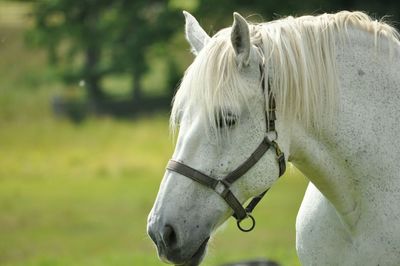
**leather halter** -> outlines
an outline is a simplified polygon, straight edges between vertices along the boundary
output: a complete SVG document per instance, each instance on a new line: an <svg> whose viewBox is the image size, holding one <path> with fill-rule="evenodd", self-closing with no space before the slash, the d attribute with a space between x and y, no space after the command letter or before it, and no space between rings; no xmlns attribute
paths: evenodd
<svg viewBox="0 0 400 266"><path fill-rule="evenodd" d="M246 161L245 161L229 174L222 178L214 178L195 169L183 163L174 160L170 160L167 165L166 169L178 173L191 179L213 190L222 197L233 210L234 212L232 216L237 220L237 225L240 230L244 232L248 232L253 230L255 226L255 220L251 214L253 210L267 192L269 188L259 195L253 198L245 209L240 202L235 196L230 189L233 183L241 177L256 164L271 147L275 149L276 157L279 167L279 177L283 175L286 169L284 153L280 149L276 141L270 141L266 133L262 141ZM275 99L270 90L270 84L268 84L269 105L268 116L266 116L266 128L267 132L275 132L276 136L275 123L276 118L275 109ZM241 222L247 218L251 219L252 224L247 228L241 227ZM262 76L262 86L265 94L265 82L262 65L260 65Z"/></svg>

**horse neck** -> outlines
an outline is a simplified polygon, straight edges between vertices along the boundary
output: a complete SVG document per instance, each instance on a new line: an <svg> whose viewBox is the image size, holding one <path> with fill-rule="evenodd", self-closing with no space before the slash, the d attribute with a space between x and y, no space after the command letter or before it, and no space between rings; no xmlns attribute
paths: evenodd
<svg viewBox="0 0 400 266"><path fill-rule="evenodd" d="M334 147L329 140L327 141L310 132L300 125L293 125L292 132L295 132L291 139L288 149L289 157L289 161L309 179L325 197L326 199L330 201L340 215L341 220L350 233L358 221L359 215L359 203L358 194L353 177L352 169L348 167L340 153Z"/></svg>
<svg viewBox="0 0 400 266"><path fill-rule="evenodd" d="M400 95L398 88L400 84L400 46L395 42L380 37L376 46L373 33L349 28L347 37L338 38L336 42L336 64L340 86L338 90L338 111L332 128L323 128L319 134L299 122L278 126L278 132L289 131L284 141L289 159L318 189L335 208L343 222L351 232L360 217L360 205L365 199L361 197L364 189L372 190L376 187L388 186L396 180L400 168L397 163L389 165L390 160L398 163L400 143L391 141L393 137L400 135L400 126L396 114L400 113L400 106L398 102ZM380 169L385 165L384 172Z"/></svg>

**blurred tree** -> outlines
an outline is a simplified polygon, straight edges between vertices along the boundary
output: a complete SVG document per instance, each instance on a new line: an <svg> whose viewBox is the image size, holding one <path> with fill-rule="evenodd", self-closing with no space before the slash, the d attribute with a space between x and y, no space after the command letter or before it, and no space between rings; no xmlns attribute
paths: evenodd
<svg viewBox="0 0 400 266"><path fill-rule="evenodd" d="M182 50L183 46L183 27L184 21L180 11L185 8L194 13L207 32L211 35L221 28L228 26L232 23L232 11L238 11L257 23L288 15L318 14L325 12L334 12L345 9L366 11L374 16L379 17L387 14L392 16L390 20L399 20L400 10L400 2L392 0L381 2L370 0L339 0L333 1L319 0L289 1L271 0L218 0L77 0L41 0L36 2L34 14L36 23L34 28L28 36L32 42L47 46L50 61L57 67L59 74L66 82L85 85L89 100L96 103L106 96L102 87L102 80L109 75L128 74L131 78L131 96L138 105L143 97L143 92L141 84L142 78L149 69L148 52L156 50L157 58L164 61L168 66L166 75L168 84L172 91L181 74L182 59L187 50ZM168 45L168 41L175 35L176 30L182 41L176 42L177 38Z"/></svg>
<svg viewBox="0 0 400 266"><path fill-rule="evenodd" d="M384 16L389 16L389 21L400 21L400 1L390 0L383 1L367 0L337 0L333 1L319 0L289 1L273 0L266 1L264 0L219 0L217 4L214 0L198 0L198 7L194 13L199 19L206 18L203 24L207 32L213 33L222 27L229 26L232 21L232 12L237 11L243 13L246 17L249 16L253 22L259 22L267 21L281 17L291 15L296 16L308 14L309 15L336 12L342 10L348 10L352 11L357 10L364 11L376 18L380 18Z"/></svg>
<svg viewBox="0 0 400 266"><path fill-rule="evenodd" d="M155 43L165 43L177 27L181 17L176 9L169 7L168 1L160 0L115 0L111 1L103 0L42 0L36 4L34 14L36 23L34 28L28 35L31 42L47 46L50 62L57 66L61 77L68 83L84 83L90 100L96 102L104 98L104 93L101 87L101 81L106 75L129 72L132 77L132 96L138 101L142 96L140 83L143 76L149 68L145 59L147 50Z"/></svg>
<svg viewBox="0 0 400 266"><path fill-rule="evenodd" d="M146 51L152 46L156 45L158 50L163 51L158 53L159 55L164 54L164 59L168 58L168 51L164 48L167 41L174 33L181 23L182 17L178 10L169 8L168 1L156 0L148 1L150 0L138 1L123 0L121 1L115 1L115 8L109 12L109 32L111 33L112 47L110 51L111 55L111 65L114 70L120 72L129 72L132 78L132 87L133 99L137 101L142 98L141 79L148 69L148 65L146 62Z"/></svg>
<svg viewBox="0 0 400 266"><path fill-rule="evenodd" d="M104 48L104 42L106 39L105 25L101 23L102 15L111 5L109 1L97 0L58 0L54 1L50 0L42 0L37 3L35 9L35 16L36 22L35 29L29 33L29 37L37 44L47 46L49 57L51 63L59 67L61 77L68 83L73 82L78 83L81 79L85 83L89 97L94 100L99 99L103 97L103 93L100 87L100 79L110 70L108 66L101 65L101 59Z"/></svg>

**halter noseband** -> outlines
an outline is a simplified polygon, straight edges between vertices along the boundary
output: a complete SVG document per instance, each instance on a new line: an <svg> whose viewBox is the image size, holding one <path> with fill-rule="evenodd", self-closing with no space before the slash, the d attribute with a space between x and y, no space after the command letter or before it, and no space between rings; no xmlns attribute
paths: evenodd
<svg viewBox="0 0 400 266"><path fill-rule="evenodd" d="M266 134L262 141L248 159L227 175L220 179L209 176L183 163L174 160L170 160L167 165L166 169L178 173L191 179L213 190L225 200L228 205L232 208L234 212L232 216L237 220L237 225L240 230L244 232L249 232L253 230L255 226L255 220L251 214L253 210L267 192L269 188L259 195L253 198L245 209L230 189L233 183L241 177L256 164L271 147L275 148L276 157L279 168L279 177L283 175L286 169L284 153L280 149L276 141L271 141ZM276 109L275 98L271 92L270 85L269 83L268 90L268 96L269 106L268 115L266 115L266 128L267 132L275 132L276 136L275 122L276 118L275 109ZM241 227L241 222L248 218L251 220L251 225L247 228ZM263 65L260 65L260 69L262 74L262 86L265 94L265 80L264 76Z"/></svg>

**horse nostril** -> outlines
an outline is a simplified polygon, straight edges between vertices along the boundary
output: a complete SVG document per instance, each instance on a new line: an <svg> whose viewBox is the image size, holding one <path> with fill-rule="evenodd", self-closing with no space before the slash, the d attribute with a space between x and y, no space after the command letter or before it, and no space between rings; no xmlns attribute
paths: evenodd
<svg viewBox="0 0 400 266"><path fill-rule="evenodd" d="M173 248L177 243L177 236L175 231L171 225L167 224L167 226L166 224L162 233L162 238L164 243L167 248Z"/></svg>

